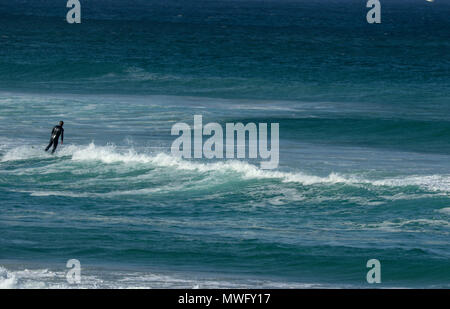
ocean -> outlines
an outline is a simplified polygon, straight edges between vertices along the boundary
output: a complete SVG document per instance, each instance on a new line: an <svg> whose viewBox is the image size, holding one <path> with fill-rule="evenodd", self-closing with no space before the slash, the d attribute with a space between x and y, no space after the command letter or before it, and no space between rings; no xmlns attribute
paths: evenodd
<svg viewBox="0 0 450 309"><path fill-rule="evenodd" d="M367 24L366 0L166 0L144 1L110 0L82 1L82 24L67 24L65 0L0 0L0 288L426 288L450 288L450 1L400 0L382 1L382 24ZM193 125L194 115L202 115L204 123L279 123L279 166L273 170L262 169L254 159L185 159L173 157L171 127L180 121ZM44 152L52 127L62 119L65 123L64 142L54 155ZM81 283L71 284L66 280L67 260L78 259L81 265ZM381 266L381 284L369 284L366 279L369 259L378 259Z"/></svg>

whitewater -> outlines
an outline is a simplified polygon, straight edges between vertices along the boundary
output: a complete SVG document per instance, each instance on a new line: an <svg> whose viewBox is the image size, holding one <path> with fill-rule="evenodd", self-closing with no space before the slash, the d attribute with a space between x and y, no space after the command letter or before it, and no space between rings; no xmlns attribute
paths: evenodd
<svg viewBox="0 0 450 309"><path fill-rule="evenodd" d="M223 160L213 163L203 163L199 160L188 160L175 157L168 153L149 154L138 153L133 149L119 151L115 145L99 146L91 143L85 146L67 145L57 153L56 158L77 162L89 161L107 164L121 163L135 169L137 164L142 164L144 168L159 167L196 172L204 174L215 173L224 174L232 172L235 176L244 179L254 179L258 180L269 179L290 183L297 183L303 185L326 184L343 184L357 186L363 185L396 187L415 186L421 189L443 193L450 193L450 175L412 175L412 176L370 180L354 175L342 175L338 173L332 173L325 177L310 175L300 172L291 172L269 171L260 168L253 164L248 163L242 160ZM0 158L0 162L8 162L41 159L54 159L53 155L42 151L41 146L21 146L10 149ZM50 168L45 172L41 167L38 173L51 173L55 171ZM26 169L26 173L32 173L32 169ZM23 173L19 168L18 173Z"/></svg>

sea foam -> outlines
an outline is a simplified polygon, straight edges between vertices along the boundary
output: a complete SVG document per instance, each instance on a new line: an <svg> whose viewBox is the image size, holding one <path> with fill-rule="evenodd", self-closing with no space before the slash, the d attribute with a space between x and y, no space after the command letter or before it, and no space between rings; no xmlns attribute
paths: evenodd
<svg viewBox="0 0 450 309"><path fill-rule="evenodd" d="M311 175L301 172L291 172L263 170L256 166L247 162L235 160L230 160L219 162L206 163L195 161L190 161L177 158L165 153L159 153L155 155L139 154L132 150L122 153L118 152L114 147L101 147L91 144L85 148L74 151L71 159L76 161L95 160L105 163L136 163L151 164L156 166L173 168L181 170L186 170L197 171L202 173L213 172L225 172L230 171L238 173L247 179L277 179L283 182L287 182L298 183L303 185L326 184L337 184L358 185L367 184L375 186L400 187L409 186L418 186L427 190L436 191L450 192L450 175L415 175L403 177L390 178L374 180L362 178L356 175L344 175L337 173L331 173L327 176L319 176Z"/></svg>
<svg viewBox="0 0 450 309"><path fill-rule="evenodd" d="M35 147L29 146L23 146L10 149L1 157L1 162L35 159L62 158L68 157L72 162L86 162L95 161L110 164L118 163L127 164L141 164L186 171L192 171L200 173L235 173L244 179L277 180L286 183L298 183L306 186L320 184L328 185L339 184L358 186L369 185L373 186L394 187L416 186L434 192L450 192L450 175L414 175L380 179L369 179L353 174L345 175L333 172L326 176L311 175L298 171L264 170L253 164L237 160L229 160L217 162L193 161L178 158L166 153L139 153L132 149L122 150L113 145L99 146L92 143L82 146L74 145L68 145L59 150L54 157Z"/></svg>
<svg viewBox="0 0 450 309"><path fill-rule="evenodd" d="M11 289L16 287L17 283L17 279L14 274L13 274L3 267L0 266L0 289Z"/></svg>

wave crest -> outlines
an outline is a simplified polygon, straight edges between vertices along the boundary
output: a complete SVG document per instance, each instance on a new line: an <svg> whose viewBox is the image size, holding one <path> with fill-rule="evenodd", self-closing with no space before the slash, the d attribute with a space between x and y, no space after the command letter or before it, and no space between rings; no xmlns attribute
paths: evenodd
<svg viewBox="0 0 450 309"><path fill-rule="evenodd" d="M177 158L167 153L139 153L132 149L120 149L114 145L100 146L91 143L85 146L69 145L62 147L54 157L36 147L30 146L22 146L8 150L1 159L1 162L35 159L52 158L62 159L69 156L72 162L90 162L95 161L110 164L118 163L125 164L140 164L186 171L193 171L201 173L233 173L244 179L277 180L286 183L296 183L307 186L319 184L329 185L334 184L340 184L356 186L398 187L415 186L434 192L450 192L450 175L415 175L381 179L367 179L354 174L346 175L333 172L326 176L316 176L297 171L264 170L250 163L236 160L231 160L216 162L194 161Z"/></svg>

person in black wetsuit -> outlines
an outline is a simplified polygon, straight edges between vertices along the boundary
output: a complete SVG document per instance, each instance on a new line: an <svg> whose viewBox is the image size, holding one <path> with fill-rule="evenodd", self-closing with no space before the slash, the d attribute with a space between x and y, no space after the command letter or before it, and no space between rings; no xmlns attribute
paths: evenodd
<svg viewBox="0 0 450 309"><path fill-rule="evenodd" d="M63 126L64 122L60 120L59 124L54 127L51 134L51 137L49 145L46 147L45 151L49 151L47 150L53 145L52 155L54 153L58 145L58 141L60 136L61 136L61 144L63 144L64 132Z"/></svg>

